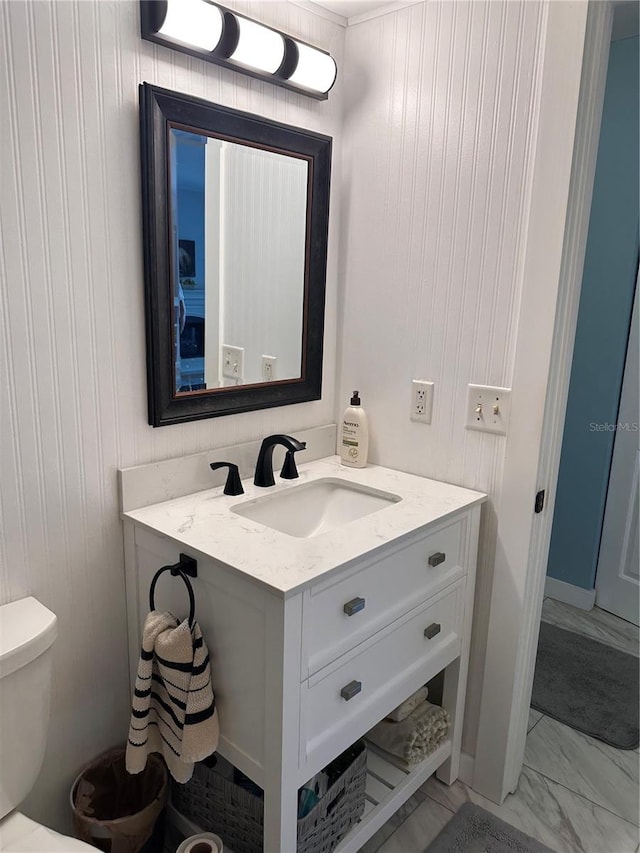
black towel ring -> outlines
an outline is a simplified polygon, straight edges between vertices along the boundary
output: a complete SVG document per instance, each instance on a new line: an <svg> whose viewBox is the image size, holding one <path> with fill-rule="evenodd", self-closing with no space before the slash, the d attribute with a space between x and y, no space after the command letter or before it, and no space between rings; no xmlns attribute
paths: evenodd
<svg viewBox="0 0 640 853"><path fill-rule="evenodd" d="M155 610L154 595L156 584L159 578L164 572L169 571L173 577L180 576L186 585L189 597L190 607L188 623L191 629L193 627L195 616L195 598L192 586L189 580L189 576L193 577L197 577L197 562L195 559L180 553L180 561L173 565L168 565L161 568L156 572L151 582L149 594L149 602L150 610Z"/></svg>

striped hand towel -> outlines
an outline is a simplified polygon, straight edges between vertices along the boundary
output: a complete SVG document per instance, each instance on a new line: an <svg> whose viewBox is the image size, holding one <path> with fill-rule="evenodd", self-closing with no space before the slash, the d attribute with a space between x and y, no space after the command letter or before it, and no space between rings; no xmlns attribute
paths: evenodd
<svg viewBox="0 0 640 853"><path fill-rule="evenodd" d="M158 752L163 755L172 776L177 782L184 783L191 778L194 762L203 759L216 750L219 736L219 726L212 686L208 650L197 622L190 628L187 619L180 623L170 612L151 611L147 616L143 630L142 647L135 687L126 754L126 767L129 773L139 773L145 768L148 753Z"/></svg>

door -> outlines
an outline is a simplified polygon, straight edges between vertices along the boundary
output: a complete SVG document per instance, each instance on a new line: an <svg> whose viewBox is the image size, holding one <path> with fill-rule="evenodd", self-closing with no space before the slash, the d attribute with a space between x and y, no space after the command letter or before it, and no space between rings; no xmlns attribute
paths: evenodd
<svg viewBox="0 0 640 853"><path fill-rule="evenodd" d="M596 577L596 605L638 625L640 592L639 509L640 458L639 395L640 380L639 371L640 353L639 344L638 287L636 281L636 292L617 424L612 426L616 431Z"/></svg>

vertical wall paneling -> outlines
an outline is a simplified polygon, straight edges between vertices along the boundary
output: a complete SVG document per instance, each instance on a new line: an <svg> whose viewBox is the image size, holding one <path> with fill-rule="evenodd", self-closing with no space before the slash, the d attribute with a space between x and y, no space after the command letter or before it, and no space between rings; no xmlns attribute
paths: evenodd
<svg viewBox="0 0 640 853"><path fill-rule="evenodd" d="M220 343L244 347L244 382L262 382L261 356L265 354L277 356L276 373L278 380L301 376L301 356L303 309L303 292L297 285L304 278L307 183L308 164L305 160L236 145L224 143L224 195L221 200L225 230L225 260L220 284L224 292L223 329L224 338ZM246 234L252 235L247 245Z"/></svg>
<svg viewBox="0 0 640 853"><path fill-rule="evenodd" d="M501 493L506 438L464 430L467 385L471 382L511 386L518 328L524 245L528 211L543 36L543 4L527 2L436 2L417 5L347 28L344 169L342 328L339 405L344 404L352 388L359 387L371 421L371 461L489 492L492 500L483 513L464 750L473 753L482 679L497 524L495 509ZM409 421L410 379L421 378L435 382L434 420L429 427Z"/></svg>
<svg viewBox="0 0 640 853"><path fill-rule="evenodd" d="M337 254L340 219L337 192L331 198L323 399L317 402L154 430L147 425L138 130L138 84L145 81L334 136L333 186L340 183L341 78L326 102L318 102L149 43L139 38L139 4L134 0L72 0L62 3L0 3L0 146L1 158L0 205L2 341L0 345L0 602L33 593L59 616L50 736L44 770L24 810L41 820L62 829L68 816L67 790L78 768L104 748L125 739L128 693L122 538L118 515L117 468L260 438L271 432L294 431L333 420L334 408ZM342 72L344 29L293 4L256 2L226 4L331 52Z"/></svg>

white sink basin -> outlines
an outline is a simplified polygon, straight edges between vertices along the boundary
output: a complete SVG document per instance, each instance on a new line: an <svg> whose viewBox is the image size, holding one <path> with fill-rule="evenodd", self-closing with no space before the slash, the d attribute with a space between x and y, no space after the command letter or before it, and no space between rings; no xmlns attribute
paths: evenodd
<svg viewBox="0 0 640 853"><path fill-rule="evenodd" d="M317 480L235 505L230 509L237 514L294 537L305 538L312 537L344 525L349 522L373 513L401 500L397 495L335 478L322 478Z"/></svg>

